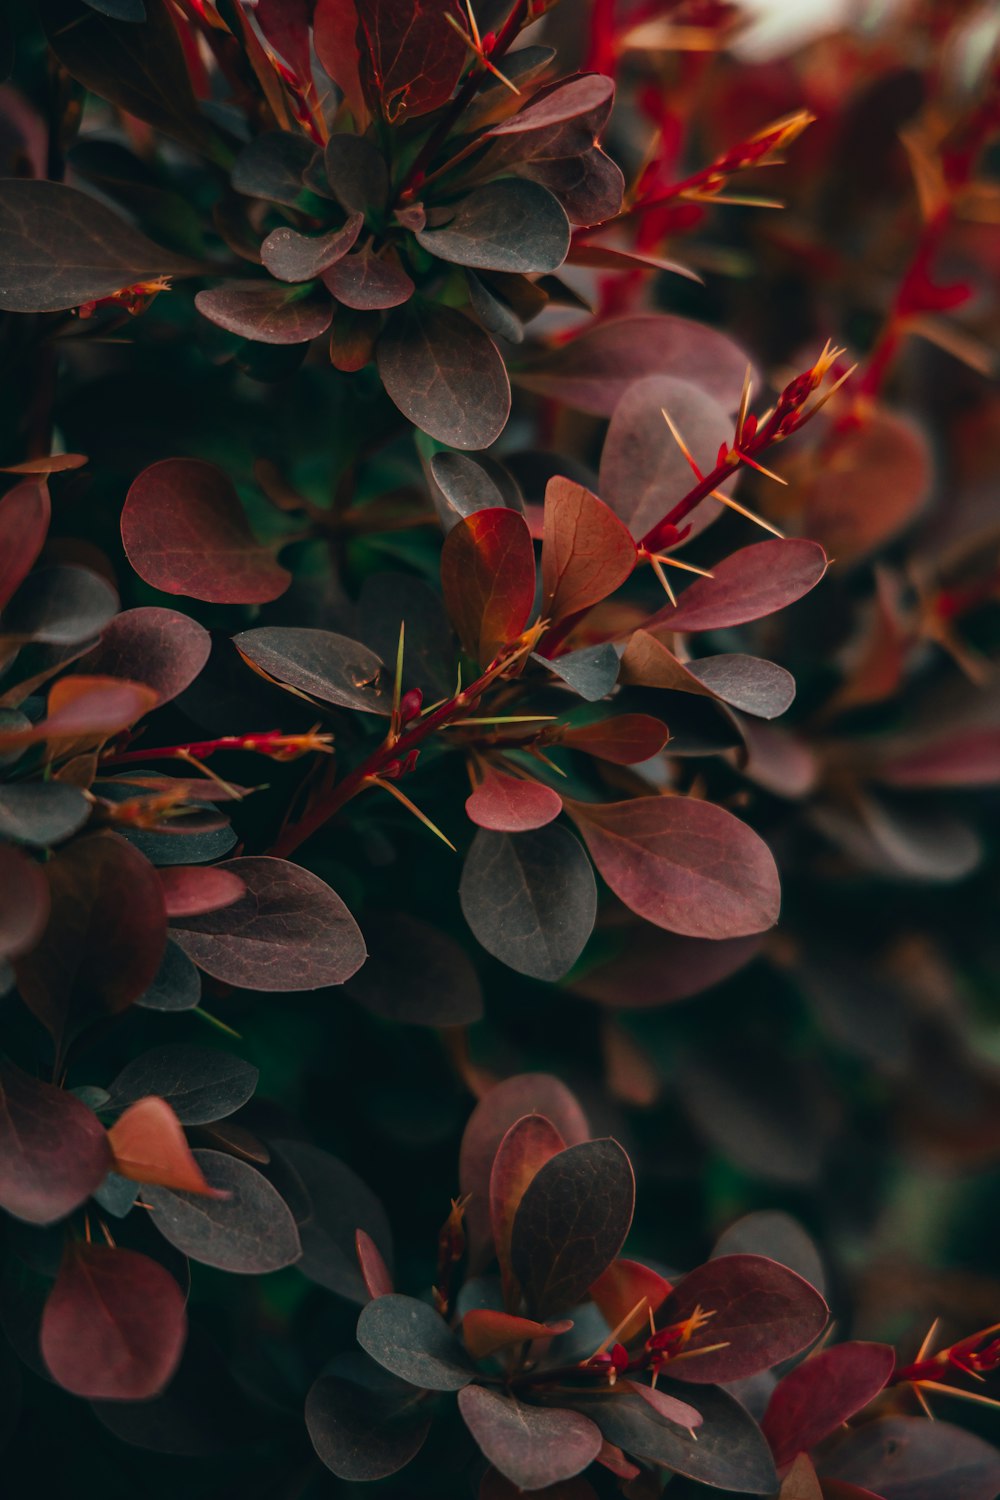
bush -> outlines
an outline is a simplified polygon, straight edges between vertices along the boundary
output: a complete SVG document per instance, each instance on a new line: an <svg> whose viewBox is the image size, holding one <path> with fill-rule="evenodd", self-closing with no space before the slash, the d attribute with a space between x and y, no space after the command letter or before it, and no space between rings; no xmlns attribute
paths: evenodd
<svg viewBox="0 0 1000 1500"><path fill-rule="evenodd" d="M788 42L728 4L421 0L43 0L12 8L0 112L0 331L10 390L0 417L0 918L0 1175L5 1472L18 1492L41 1477L72 1494L321 1497L380 1480L383 1494L569 1500L726 1492L794 1500L996 1500L1000 1459L988 1440L996 1367L995 1188L1000 1122L995 964L999 424L995 372L999 27L986 11L918 5Z"/></svg>

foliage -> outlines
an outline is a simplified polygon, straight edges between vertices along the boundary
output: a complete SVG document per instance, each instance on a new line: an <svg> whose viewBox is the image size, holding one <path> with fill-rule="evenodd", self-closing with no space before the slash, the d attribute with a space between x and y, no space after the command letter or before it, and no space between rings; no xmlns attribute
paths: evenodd
<svg viewBox="0 0 1000 1500"><path fill-rule="evenodd" d="M991 1228L952 1243L976 1216L1000 1140L995 1015L976 995L991 959L998 727L995 330L997 37L953 7L905 5L878 29L755 60L736 6L593 0L588 9L538 0L24 0L10 15L11 82L0 88L0 333L11 392L0 418L0 1205L4 1210L0 1427L12 1479L110 1495L153 1494L318 1496L385 1479L389 1493L586 1500L727 1491L797 1500L994 1500L1000 1464L983 1433L999 1356ZM926 1246L906 1228L931 1165L953 1171ZM764 176L780 181L787 212L757 195ZM981 1280L933 1273L949 1257Z"/></svg>

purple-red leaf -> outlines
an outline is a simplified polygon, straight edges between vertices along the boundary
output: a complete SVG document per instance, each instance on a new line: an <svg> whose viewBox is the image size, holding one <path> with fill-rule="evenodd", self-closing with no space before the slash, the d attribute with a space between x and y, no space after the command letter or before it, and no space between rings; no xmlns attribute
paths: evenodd
<svg viewBox="0 0 1000 1500"><path fill-rule="evenodd" d="M356 1250L360 1271L367 1291L372 1299L393 1293L394 1288L392 1276L381 1253L370 1235L360 1228L355 1233Z"/></svg>
<svg viewBox="0 0 1000 1500"><path fill-rule="evenodd" d="M503 1349L540 1339L548 1339L569 1331L573 1325L569 1319L549 1324L539 1323L532 1320L487 1308L474 1308L465 1313L462 1322L462 1335L469 1353L477 1361L487 1358Z"/></svg>
<svg viewBox="0 0 1000 1500"><path fill-rule="evenodd" d="M289 283L299 283L313 280L348 254L357 240L364 223L363 213L353 213L343 226L321 235L305 235L286 226L277 228L268 235L261 247L261 260L264 265L278 280Z"/></svg>
<svg viewBox="0 0 1000 1500"><path fill-rule="evenodd" d="M158 1394L169 1381L179 1362L186 1336L185 1297L173 1276L156 1261L130 1250L70 1242L67 1247L57 1280L45 1306L40 1335L41 1351L49 1372L60 1385L77 1395L98 1400L145 1400Z"/></svg>
<svg viewBox="0 0 1000 1500"><path fill-rule="evenodd" d="M635 1194L634 1174L627 1154L617 1142L609 1138L574 1145L550 1158L533 1176L523 1194L514 1219L510 1249L512 1270L520 1283L530 1315L542 1318L562 1313L579 1302L616 1257L631 1226Z"/></svg>
<svg viewBox="0 0 1000 1500"><path fill-rule="evenodd" d="M197 459L165 459L146 468L131 485L122 513L121 528L123 544L131 564L144 581L166 593L183 595L215 603L263 603L277 598L289 585L290 574L275 561L273 550L255 541L233 484L217 466Z"/></svg>
<svg viewBox="0 0 1000 1500"><path fill-rule="evenodd" d="M819 1292L796 1273L763 1256L737 1254L713 1259L685 1276L662 1304L656 1321L663 1328L691 1318L697 1308L711 1314L684 1344L682 1357L670 1360L669 1373L674 1379L701 1384L735 1381L773 1367L805 1349L822 1333L828 1318L828 1307Z"/></svg>
<svg viewBox="0 0 1000 1500"><path fill-rule="evenodd" d="M634 381L648 375L670 375L699 387L729 410L736 407L748 363L747 355L723 332L668 314L635 314L598 323L576 337L539 357L518 374L518 383L539 394L554 397L580 410L609 417Z"/></svg>
<svg viewBox="0 0 1000 1500"><path fill-rule="evenodd" d="M505 364L490 336L457 310L416 299L392 315L376 347L378 371L389 397L412 423L434 438L462 450L486 448L502 433L511 408L510 386Z"/></svg>
<svg viewBox="0 0 1000 1500"><path fill-rule="evenodd" d="M537 1490L574 1477L589 1465L600 1451L602 1440L600 1431L592 1421L578 1412L561 1408L529 1406L511 1396L483 1386L469 1386L458 1394L459 1408L466 1425L484 1454L495 1467L521 1490Z"/></svg>
<svg viewBox="0 0 1000 1500"><path fill-rule="evenodd" d="M207 662L211 648L211 639L207 630L191 617L168 608L148 606L125 611L114 617L102 631L100 643L80 661L80 667L89 674L125 679L146 685L156 693L161 704L172 700L195 680Z"/></svg>
<svg viewBox="0 0 1000 1500"><path fill-rule="evenodd" d="M49 921L39 945L13 963L22 998L60 1047L69 1042L92 1021L124 1010L150 986L157 973L166 945L166 918L161 887L155 870L137 850L115 834L99 833L75 840L55 854L45 867L51 902Z"/></svg>
<svg viewBox="0 0 1000 1500"><path fill-rule="evenodd" d="M968 1431L944 1421L908 1416L890 1416L861 1425L847 1434L829 1458L821 1465L823 1482L828 1478L872 1489L881 1500L994 1500L1000 1486L1000 1455L994 1445Z"/></svg>
<svg viewBox="0 0 1000 1500"><path fill-rule="evenodd" d="M351 309L359 311L374 311L395 308L407 303L414 293L415 285L394 254L375 255L370 246L365 246L361 251L336 260L323 274L323 282L338 302Z"/></svg>
<svg viewBox="0 0 1000 1500"><path fill-rule="evenodd" d="M332 322L333 304L327 296L315 294L309 286L280 286L271 281L247 281L226 281L196 294L195 305L204 317L227 331L254 342L276 345L292 345L308 342L325 332Z"/></svg>
<svg viewBox="0 0 1000 1500"><path fill-rule="evenodd" d="M44 479L27 478L12 487L0 500L0 611L4 608L27 575L38 556L46 539L51 512L48 489Z"/></svg>
<svg viewBox="0 0 1000 1500"><path fill-rule="evenodd" d="M459 521L448 534L442 550L441 567L442 588L446 605L464 649L486 667L503 648L516 642L526 626L535 601L535 564L530 532L522 515L508 508L498 507L477 511Z"/></svg>
<svg viewBox="0 0 1000 1500"><path fill-rule="evenodd" d="M702 938L734 938L765 930L776 922L781 898L778 874L771 852L755 832L719 806L692 798L663 796L608 804L566 802L566 809L577 824L598 869L615 894L636 914L671 932Z"/></svg>
<svg viewBox="0 0 1000 1500"><path fill-rule="evenodd" d="M669 738L668 727L659 720L644 714L622 714L592 723L560 728L554 738L556 742L613 764L626 765L638 764L650 759L663 749Z"/></svg>
<svg viewBox="0 0 1000 1500"><path fill-rule="evenodd" d="M541 783L510 774L485 761L480 767L482 778L475 790L466 801L466 811L471 821L484 828L502 832L519 832L545 826L562 812L562 800L556 791Z"/></svg>
<svg viewBox="0 0 1000 1500"><path fill-rule="evenodd" d="M385 118L390 122L429 113L448 101L468 57L463 38L445 18L448 14L461 22L464 18L456 0L355 0L365 48L362 65L362 77L369 70L371 84Z"/></svg>
<svg viewBox="0 0 1000 1500"><path fill-rule="evenodd" d="M46 717L26 728L0 731L0 750L15 749L42 742L57 745L78 741L96 743L130 726L157 705L158 697L154 690L141 684L120 679L79 675L63 677L54 684L49 695Z"/></svg>
<svg viewBox="0 0 1000 1500"><path fill-rule="evenodd" d="M685 999L724 980L747 964L759 949L761 940L758 936L720 941L680 936L647 926L627 929L627 942L621 952L576 978L572 990L584 997L614 1008L644 1009Z"/></svg>
<svg viewBox="0 0 1000 1500"><path fill-rule="evenodd" d="M629 577L636 563L636 546L628 531L611 509L584 487L558 475L549 480L545 493L542 562L543 584L542 613L553 623L586 609L610 595Z"/></svg>
<svg viewBox="0 0 1000 1500"><path fill-rule="evenodd" d="M611 1330L617 1330L616 1337L621 1343L627 1343L642 1329L648 1327L650 1312L655 1314L671 1290L671 1284L649 1267L630 1259L618 1258L603 1272L590 1289L591 1296Z"/></svg>
<svg viewBox="0 0 1000 1500"><path fill-rule="evenodd" d="M773 1392L761 1425L771 1447L777 1468L781 1471L801 1452L808 1452L867 1406L884 1387L892 1374L895 1362L894 1350L888 1345L868 1342L847 1342L821 1351L801 1363L781 1380Z"/></svg>
<svg viewBox="0 0 1000 1500"><path fill-rule="evenodd" d="M0 1058L0 1204L13 1215L34 1224L49 1224L66 1216L89 1196L111 1169L111 1152L105 1131L95 1115L72 1094L32 1078Z"/></svg>
<svg viewBox="0 0 1000 1500"><path fill-rule="evenodd" d="M241 878L230 870L219 866L197 865L191 866L175 865L158 870L168 919L177 919L199 915L231 905L245 895L246 887Z"/></svg>
<svg viewBox="0 0 1000 1500"><path fill-rule="evenodd" d="M826 571L827 559L823 549L814 542L800 539L774 539L752 545L733 553L714 567L712 578L698 578L678 596L677 606L668 606L646 621L646 630L653 631L659 628L687 632L697 632L727 628L767 616L792 604L816 586Z"/></svg>
<svg viewBox="0 0 1000 1500"><path fill-rule="evenodd" d="M246 886L246 893L234 904L201 916L185 918L171 928L171 936L201 969L226 983L264 991L308 990L343 983L364 963L365 949L361 932L341 899L317 876L299 866L269 856L234 859L217 868L237 877Z"/></svg>
<svg viewBox="0 0 1000 1500"><path fill-rule="evenodd" d="M878 773L879 780L891 785L916 788L993 786L1000 782L1000 727L985 726L952 730L909 746L887 751Z"/></svg>
<svg viewBox="0 0 1000 1500"><path fill-rule="evenodd" d="M41 866L21 851L4 843L0 848L0 959L14 959L29 951L40 940L49 916L50 902L48 886Z"/></svg>

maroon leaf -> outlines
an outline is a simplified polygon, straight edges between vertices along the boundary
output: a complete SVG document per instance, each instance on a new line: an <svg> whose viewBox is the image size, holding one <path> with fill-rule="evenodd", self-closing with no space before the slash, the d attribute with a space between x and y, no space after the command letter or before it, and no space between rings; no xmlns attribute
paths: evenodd
<svg viewBox="0 0 1000 1500"><path fill-rule="evenodd" d="M80 661L79 665L88 674L128 679L145 685L155 691L161 704L173 699L193 682L207 663L211 648L210 634L195 619L167 608L152 606L124 611L109 622L102 632L100 643Z"/></svg>
<svg viewBox="0 0 1000 1500"><path fill-rule="evenodd" d="M780 900L779 876L769 849L753 831L719 806L689 798L657 797L610 804L564 803L580 829L594 863L611 888L632 911L666 930L693 937L736 938L767 929L777 920Z"/></svg>
<svg viewBox="0 0 1000 1500"><path fill-rule="evenodd" d="M40 1339L43 1358L54 1379L67 1390L90 1399L144 1400L158 1394L171 1378L179 1362L186 1336L185 1297L173 1276L164 1267L148 1257L129 1250L70 1242L43 1314Z"/></svg>
<svg viewBox="0 0 1000 1500"><path fill-rule="evenodd" d="M344 94L358 132L363 131L369 119L359 74L358 15L355 0L317 0L314 16L314 44L317 56L322 66Z"/></svg>
<svg viewBox="0 0 1000 1500"><path fill-rule="evenodd" d="M736 407L748 363L745 353L724 334L699 324L668 314L637 314L601 322L538 358L519 372L518 383L539 394L554 397L580 410L609 417L630 385L645 375L666 374L699 387L729 410Z"/></svg>
<svg viewBox="0 0 1000 1500"><path fill-rule="evenodd" d="M827 1478L873 1489L881 1500L994 1500L1000 1485L1000 1455L994 1446L970 1432L944 1421L906 1416L891 1416L861 1425L847 1435L821 1467L824 1483Z"/></svg>
<svg viewBox="0 0 1000 1500"><path fill-rule="evenodd" d="M48 1224L65 1217L97 1188L111 1168L111 1152L105 1131L93 1112L68 1092L33 1079L12 1064L0 1059L0 1204L18 1218L36 1224Z"/></svg>
<svg viewBox="0 0 1000 1500"><path fill-rule="evenodd" d="M827 559L823 549L813 542L799 539L775 539L755 544L731 554L714 568L712 578L699 578L679 595L677 606L667 606L647 622L646 629L652 631L660 628L688 632L695 632L727 628L764 617L790 605L814 588L826 571Z"/></svg>
<svg viewBox="0 0 1000 1500"><path fill-rule="evenodd" d="M279 227L268 234L261 247L261 259L264 266L280 281L294 283L311 281L344 257L353 247L364 224L364 214L355 212L342 227L318 236L305 235L287 227Z"/></svg>
<svg viewBox="0 0 1000 1500"><path fill-rule="evenodd" d="M632 538L610 508L584 487L558 475L548 481L545 494L542 561L543 583L542 613L554 624L601 601L627 580L636 563L636 549Z"/></svg>
<svg viewBox="0 0 1000 1500"><path fill-rule="evenodd" d="M51 513L48 489L44 480L28 478L13 486L0 500L0 610L4 609L17 589L26 577L39 554L46 539Z"/></svg>
<svg viewBox="0 0 1000 1500"><path fill-rule="evenodd" d="M319 877L294 864L267 856L231 860L218 868L239 878L246 887L246 894L234 904L202 916L185 918L171 928L171 936L201 969L226 983L266 991L308 990L344 983L362 964L366 955L362 935L344 903Z"/></svg>
<svg viewBox="0 0 1000 1500"><path fill-rule="evenodd" d="M457 310L415 300L391 317L377 345L378 370L388 395L408 419L432 437L461 450L487 448L502 432L510 411L510 386L504 362L491 339L481 328Z"/></svg>
<svg viewBox="0 0 1000 1500"><path fill-rule="evenodd" d="M108 1143L112 1151L114 1171L124 1178L146 1184L153 1184L208 1197L226 1196L208 1184L188 1145L179 1121L171 1106L162 1098L150 1096L139 1100L127 1107L108 1132Z"/></svg>
<svg viewBox="0 0 1000 1500"><path fill-rule="evenodd" d="M149 987L157 973L166 945L166 919L161 888L155 870L137 850L113 833L98 833L76 840L56 853L45 866L51 904L49 920L39 946L13 963L22 998L61 1048L74 1039L91 1021L124 1010Z"/></svg>
<svg viewBox="0 0 1000 1500"><path fill-rule="evenodd" d="M796 1273L764 1257L740 1254L716 1258L686 1275L661 1306L657 1322L663 1328L693 1316L697 1307L713 1314L684 1344L683 1357L670 1360L669 1374L677 1380L701 1384L735 1381L772 1367L802 1351L820 1335L828 1320L828 1309L820 1293ZM724 1347L707 1349L721 1343Z"/></svg>
<svg viewBox="0 0 1000 1500"><path fill-rule="evenodd" d="M569 1319L549 1324L539 1323L532 1320L487 1308L474 1308L465 1313L462 1322L462 1335L469 1353L477 1361L487 1358L501 1350L539 1339L548 1339L571 1330L573 1324Z"/></svg>
<svg viewBox="0 0 1000 1500"><path fill-rule="evenodd" d="M726 940L714 940L684 937L646 926L636 931L629 929L624 949L607 961L575 978L572 989L586 998L614 1008L643 1009L686 999L723 981L748 963L761 946L760 936Z"/></svg>
<svg viewBox="0 0 1000 1500"><path fill-rule="evenodd" d="M385 209L389 193L389 180L385 159L375 144L367 138L342 132L331 136L324 150L324 165L330 189L347 213L365 212L369 208ZM344 7L353 9L353 0L335 0ZM317 36L320 23L322 0L317 9Z"/></svg>
<svg viewBox="0 0 1000 1500"><path fill-rule="evenodd" d="M481 827L502 832L519 832L545 826L562 812L562 799L554 790L536 781L511 775L488 762L480 764L482 778L475 790L466 801L466 811L470 819Z"/></svg>
<svg viewBox="0 0 1000 1500"><path fill-rule="evenodd" d="M359 1228L355 1236L357 1258L366 1289L371 1298L375 1298L390 1294L394 1289L392 1276L378 1248L370 1236L364 1230Z"/></svg>
<svg viewBox="0 0 1000 1500"><path fill-rule="evenodd" d="M597 904L596 886L591 866L577 839L565 828L554 823L522 834L502 834L482 829L478 831L464 863L459 892L463 915L480 944L495 957L518 972L549 981L563 977L579 957L593 929Z"/></svg>
<svg viewBox="0 0 1000 1500"><path fill-rule="evenodd" d="M557 1315L577 1304L616 1257L631 1226L635 1194L634 1176L629 1158L616 1140L604 1139L571 1146L544 1163L527 1185L516 1213L511 1236L511 1265L524 1294L529 1314L538 1317Z"/></svg>
<svg viewBox="0 0 1000 1500"><path fill-rule="evenodd" d="M322 334L330 327L334 306L328 298L313 294L309 286L281 287L265 281L228 281L196 294L195 305L208 320L230 332L255 342L276 345L290 345L308 342Z"/></svg>
<svg viewBox="0 0 1000 1500"><path fill-rule="evenodd" d="M158 871L168 918L173 919L195 916L229 906L244 896L246 888L242 880L230 870L217 866L188 866L176 865Z"/></svg>
<svg viewBox="0 0 1000 1500"><path fill-rule="evenodd" d="M625 186L624 177L619 167L596 144L581 153L569 144L570 155L561 154L565 148L559 139L550 147L557 154L549 155L544 147L514 166L514 170L544 186L561 204L572 224L587 227L599 225L615 217L621 209ZM487 159L488 169L500 170L503 162L494 158L494 152L503 153L503 142L494 147Z"/></svg>
<svg viewBox="0 0 1000 1500"><path fill-rule="evenodd" d="M474 1366L444 1319L430 1306L411 1297L392 1293L368 1302L358 1319L357 1336L361 1347L382 1367L413 1385L436 1391L456 1391L467 1385L476 1376Z"/></svg>
<svg viewBox="0 0 1000 1500"><path fill-rule="evenodd" d="M4 843L0 848L0 959L14 959L29 951L40 939L48 921L50 905L48 886L41 866L18 849Z"/></svg>
<svg viewBox="0 0 1000 1500"><path fill-rule="evenodd" d="M493 1240L501 1272L506 1305L516 1305L510 1250L513 1223L525 1191L540 1168L551 1158L566 1149L566 1143L554 1125L544 1115L530 1114L515 1122L502 1139L493 1162L489 1182L489 1207Z"/></svg>
<svg viewBox="0 0 1000 1500"><path fill-rule="evenodd" d="M623 714L593 723L560 727L553 737L555 742L614 764L625 765L638 764L650 759L663 749L669 738L669 732L665 724L649 715L639 714Z"/></svg>
<svg viewBox="0 0 1000 1500"><path fill-rule="evenodd" d="M581 136L584 144L589 144L602 128L610 114L615 92L612 79L600 73L586 73L562 81L541 91L515 114L490 129L489 135L494 138L533 134L572 122L583 122Z"/></svg>
<svg viewBox="0 0 1000 1500"><path fill-rule="evenodd" d="M0 749L15 749L44 741L54 745L77 741L96 743L130 726L157 705L157 694L145 685L113 678L78 675L59 678L50 691L46 717L26 728L0 731Z"/></svg>
<svg viewBox="0 0 1000 1500"><path fill-rule="evenodd" d="M277 598L289 586L290 574L276 563L272 550L254 540L233 484L219 468L200 459L165 459L144 470L133 483L127 495L121 521L122 540L130 562L143 580L166 593L183 595L215 603L263 603Z"/></svg>
<svg viewBox="0 0 1000 1500"><path fill-rule="evenodd" d="M732 442L732 425L726 405L696 383L671 375L652 375L630 384L614 408L602 451L599 484L602 495L637 539L645 536L698 481L662 414L666 410L703 474L714 468L721 443ZM722 504L708 496L684 521L695 536L722 513ZM728 494L736 477L719 487Z"/></svg>
<svg viewBox="0 0 1000 1500"><path fill-rule="evenodd" d="M242 1159L211 1150L197 1150L192 1154L205 1179L221 1196L208 1198L153 1185L143 1187L143 1199L150 1204L152 1221L173 1247L198 1262L240 1274L263 1274L294 1263L302 1252L295 1220L285 1202L266 1178Z"/></svg>
<svg viewBox="0 0 1000 1500"><path fill-rule="evenodd" d="M258 0L255 12L255 18L264 36L301 82L306 83L311 79L311 66L309 29L312 18L313 0Z"/></svg>
<svg viewBox="0 0 1000 1500"><path fill-rule="evenodd" d="M49 645L89 646L116 613L118 602L116 593L107 581L84 567L60 566L34 568L5 609L0 635L6 643L34 642Z"/></svg>
<svg viewBox="0 0 1000 1500"><path fill-rule="evenodd" d="M461 35L444 19L449 14L459 21L464 18L455 0L356 0L371 82L387 121L426 114L448 101L465 64L468 55Z"/></svg>
<svg viewBox="0 0 1000 1500"><path fill-rule="evenodd" d="M566 213L553 195L537 183L514 177L487 183L460 200L452 217L445 225L418 231L415 237L422 247L445 261L474 268L512 273L554 272L564 261L570 245L570 228Z"/></svg>
<svg viewBox="0 0 1000 1500"><path fill-rule="evenodd" d="M800 1364L780 1381L772 1395L761 1425L780 1471L787 1467L798 1453L810 1451L868 1405L884 1387L892 1374L895 1362L894 1350L884 1343L848 1342L820 1351Z"/></svg>
<svg viewBox="0 0 1000 1500"><path fill-rule="evenodd" d="M567 1144L573 1145L589 1139L590 1132L585 1116L573 1095L556 1077L542 1073L531 1073L513 1076L497 1084L484 1095L469 1118L461 1143L459 1162L459 1178L462 1195L468 1198L466 1224L471 1269L480 1270L493 1244L489 1207L491 1174L497 1151L510 1128L523 1117L535 1114L546 1117Z"/></svg>
<svg viewBox="0 0 1000 1500"><path fill-rule="evenodd" d="M407 303L413 295L416 286L394 255L389 254L377 255L367 246L360 251L338 260L324 272L323 281L338 302L351 309L359 311L372 311L395 308Z"/></svg>
<svg viewBox="0 0 1000 1500"><path fill-rule="evenodd" d="M878 773L878 779L891 785L916 788L993 786L1000 780L1000 727L956 729L894 752L888 749Z"/></svg>
<svg viewBox="0 0 1000 1500"><path fill-rule="evenodd" d="M441 555L441 578L445 603L464 649L485 667L506 647L516 642L526 626L535 602L535 562L530 533L522 515L508 508L498 507L477 511L459 521L447 535Z"/></svg>
<svg viewBox="0 0 1000 1500"><path fill-rule="evenodd" d="M459 1393L459 1406L463 1419L483 1453L495 1467L520 1489L536 1490L576 1476L593 1461L602 1446L601 1432L592 1421L578 1412L559 1408L530 1406L510 1396L483 1386L469 1386Z"/></svg>
<svg viewBox="0 0 1000 1500"><path fill-rule="evenodd" d="M11 177L0 182L0 308L18 313L62 311L112 294L132 284L163 275L180 276L198 273L197 265L151 242L102 202L62 183Z"/></svg>

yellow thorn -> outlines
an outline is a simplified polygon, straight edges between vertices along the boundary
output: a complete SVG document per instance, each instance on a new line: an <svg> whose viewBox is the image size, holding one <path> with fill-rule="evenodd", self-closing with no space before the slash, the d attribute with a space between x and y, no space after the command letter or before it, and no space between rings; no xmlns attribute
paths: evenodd
<svg viewBox="0 0 1000 1500"><path fill-rule="evenodd" d="M785 539L784 534L781 530L739 503L717 490L711 491L711 497L758 525L780 539Z"/></svg>
<svg viewBox="0 0 1000 1500"><path fill-rule="evenodd" d="M745 374L736 423L736 441L737 449L742 443L744 426L749 407L750 398L752 389L752 367L748 364Z"/></svg>
<svg viewBox="0 0 1000 1500"><path fill-rule="evenodd" d="M762 465L756 460L744 452L740 452L739 455L743 462L766 477L768 477L784 486L788 485L788 481L776 473L768 469Z"/></svg>
<svg viewBox="0 0 1000 1500"><path fill-rule="evenodd" d="M657 555L650 554L650 563L657 578L667 595L672 605L676 607L677 601L664 570Z"/></svg>
<svg viewBox="0 0 1000 1500"><path fill-rule="evenodd" d="M423 824L453 851L457 853L457 849L441 830L395 786L390 782L375 776L368 778L368 784L377 786L387 791L395 798Z"/></svg>
<svg viewBox="0 0 1000 1500"><path fill-rule="evenodd" d="M404 654L405 630L405 620L401 620L397 648L394 679L392 695L390 721L390 738L394 738L399 728L398 724Z"/></svg>
<svg viewBox="0 0 1000 1500"><path fill-rule="evenodd" d="M242 800L242 794L236 786L226 781L202 761L188 751L182 750L175 753L176 757L195 766L207 777L218 785L229 796L236 800Z"/></svg>
<svg viewBox="0 0 1000 1500"><path fill-rule="evenodd" d="M516 715L508 716L498 715L496 716L472 716L441 725L441 729L462 728L469 724L476 725L519 723L524 722L552 722L559 716L553 715Z"/></svg>
<svg viewBox="0 0 1000 1500"><path fill-rule="evenodd" d="M677 428L665 408L661 408L661 413L677 445L692 469L696 477L700 480L704 477Z"/></svg>
<svg viewBox="0 0 1000 1500"><path fill-rule="evenodd" d="M195 1006L191 1013L198 1016L208 1024L228 1035L238 1040L242 1040L242 1035L237 1031L200 1006Z"/></svg>
<svg viewBox="0 0 1000 1500"><path fill-rule="evenodd" d="M636 1304L607 1336L590 1357L591 1360L606 1352L612 1343L616 1341L621 1331L642 1309L645 1305L648 1309L652 1326L652 1310L648 1302L648 1297L644 1294Z"/></svg>
<svg viewBox="0 0 1000 1500"><path fill-rule="evenodd" d="M976 1404L1000 1409L1000 1400L973 1392L966 1391L959 1388L931 1381L921 1381L913 1386L915 1392L919 1387L940 1394L949 1395Z"/></svg>
<svg viewBox="0 0 1000 1500"><path fill-rule="evenodd" d="M663 554L654 554L660 563L686 571L703 577L714 578L714 574L708 570L697 567L688 563Z"/></svg>

